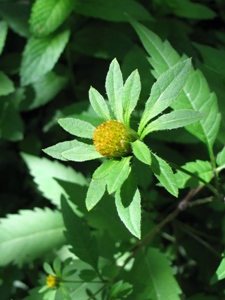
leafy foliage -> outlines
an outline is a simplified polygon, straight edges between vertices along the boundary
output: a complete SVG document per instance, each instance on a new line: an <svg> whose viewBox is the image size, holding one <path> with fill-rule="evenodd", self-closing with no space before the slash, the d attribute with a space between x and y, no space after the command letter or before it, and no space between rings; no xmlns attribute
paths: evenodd
<svg viewBox="0 0 225 300"><path fill-rule="evenodd" d="M20 266L26 262L30 262L48 252L63 245L65 241L63 234L64 225L61 214L57 211L52 211L49 209L42 210L42 209L37 208L33 211L25 210L20 211L18 215L10 215L5 219L1 219L0 227L1 229L0 239L1 243L0 250L1 258L1 267L12 262Z"/></svg>
<svg viewBox="0 0 225 300"><path fill-rule="evenodd" d="M84 0L40 0L22 1L0 1L0 164L1 168L0 245L0 300L16 299L37 300L107 299L148 300L224 300L224 256L225 238L224 197L225 139L224 68L225 36L223 31L225 20L224 1L163 0Z"/></svg>

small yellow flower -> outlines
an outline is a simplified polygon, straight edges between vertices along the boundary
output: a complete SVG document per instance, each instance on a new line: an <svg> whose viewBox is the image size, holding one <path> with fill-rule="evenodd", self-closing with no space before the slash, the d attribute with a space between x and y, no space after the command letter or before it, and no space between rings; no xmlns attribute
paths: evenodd
<svg viewBox="0 0 225 300"><path fill-rule="evenodd" d="M50 288L57 286L58 286L60 281L58 277L57 279L57 277L52 275L48 275L46 279L46 285Z"/></svg>
<svg viewBox="0 0 225 300"><path fill-rule="evenodd" d="M122 123L116 120L108 120L97 127L94 132L93 141L95 148L101 155L112 158L118 157L122 157L131 154L131 143L138 139L138 134L130 128L129 128Z"/></svg>

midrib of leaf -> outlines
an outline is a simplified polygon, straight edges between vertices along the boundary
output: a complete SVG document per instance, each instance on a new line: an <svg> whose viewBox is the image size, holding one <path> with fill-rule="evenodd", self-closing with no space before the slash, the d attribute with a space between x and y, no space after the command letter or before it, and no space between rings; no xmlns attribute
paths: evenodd
<svg viewBox="0 0 225 300"><path fill-rule="evenodd" d="M160 300L160 299L165 300L161 298L160 294L158 294L157 289L157 285L155 279L154 281L154 277L153 275L150 261L147 259L147 263L149 272L150 273L150 277L152 281L153 286L157 296L157 299Z"/></svg>
<svg viewBox="0 0 225 300"><path fill-rule="evenodd" d="M18 237L12 238L6 241L2 242L1 241L1 245L6 245L6 246L11 244L11 243L13 244L19 241L22 241L32 238L32 239L36 237L42 236L46 234L57 232L61 232L66 228L63 226L61 227L59 227L55 229L50 230L46 230L39 232L31 234L23 235L22 237Z"/></svg>

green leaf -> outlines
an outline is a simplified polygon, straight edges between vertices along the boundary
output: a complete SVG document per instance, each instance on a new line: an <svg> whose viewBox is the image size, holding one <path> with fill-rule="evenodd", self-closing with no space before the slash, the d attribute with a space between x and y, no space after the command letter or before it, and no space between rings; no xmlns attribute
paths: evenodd
<svg viewBox="0 0 225 300"><path fill-rule="evenodd" d="M28 21L30 13L31 7L31 3L27 2L4 1L3 1L1 1L0 4L0 16L6 21L8 25L14 32L20 36L28 38L27 37L29 36L29 32L28 27L29 29Z"/></svg>
<svg viewBox="0 0 225 300"><path fill-rule="evenodd" d="M118 214L121 220L130 232L135 236L140 239L141 237L140 225L141 221L141 207L140 202L141 200L139 192L137 188L136 192L133 197L132 201L129 206L125 207L122 202L119 192L116 192L116 196L115 197Z"/></svg>
<svg viewBox="0 0 225 300"><path fill-rule="evenodd" d="M50 263L44 262L43 268L47 274L54 275L55 275L55 273L52 268L49 264Z"/></svg>
<svg viewBox="0 0 225 300"><path fill-rule="evenodd" d="M21 72L21 85L27 85L36 81L46 74L48 72L52 70L55 64L58 60L66 45L69 39L70 34L69 30L65 30L65 31L43 38L38 39L33 37L29 39L24 50L22 60L20 74Z"/></svg>
<svg viewBox="0 0 225 300"><path fill-rule="evenodd" d="M62 152L61 155L68 160L79 162L87 161L103 157L99 152L95 150L95 147L96 146L87 144L77 141L76 140L76 144L72 149Z"/></svg>
<svg viewBox="0 0 225 300"><path fill-rule="evenodd" d="M152 20L152 18L148 11L139 3L135 1L131 0L127 1L128 0L113 0L109 1L101 0L95 0L95 5L93 6L93 0L76 0L75 11L79 14L96 18L98 18L109 21L122 22L126 22L126 18L124 12L128 13L130 15L139 20Z"/></svg>
<svg viewBox="0 0 225 300"><path fill-rule="evenodd" d="M19 266L27 262L31 262L33 260L38 258L52 250L61 246L65 243L65 239L63 235L63 231L64 227L62 217L60 212L47 209L43 210L39 208L35 208L35 210L21 210L18 214L10 215L5 219L1 219L0 228L0 254L1 258L0 263L1 266L6 265L12 262Z"/></svg>
<svg viewBox="0 0 225 300"><path fill-rule="evenodd" d="M114 59L111 63L109 69L108 74L107 72L105 87L106 85L106 90L109 102L113 112L117 120L122 122L123 120L123 109L122 105L123 87L123 79L119 64L118 63L116 59Z"/></svg>
<svg viewBox="0 0 225 300"><path fill-rule="evenodd" d="M141 132L142 134L143 129L146 125L151 119L159 114L171 105L175 101L179 94L182 90L188 77L191 65L190 58L179 63L174 66L161 75L158 79L153 85L151 90L151 94L145 105L145 109L142 116L138 130L138 132L142 138Z"/></svg>
<svg viewBox="0 0 225 300"><path fill-rule="evenodd" d="M194 174L195 174L204 180L204 181L209 182L211 181L213 174L213 169L211 163L207 161L197 160L194 162L189 162L182 166L182 168ZM178 170L175 175L178 187L180 188L184 188L188 187L195 188L203 184L201 181L192 176L185 173L180 170Z"/></svg>
<svg viewBox="0 0 225 300"><path fill-rule="evenodd" d="M151 153L149 149L146 145L146 144L139 140L136 140L136 141L132 143L132 149L134 154L137 159L146 164L149 165L151 164Z"/></svg>
<svg viewBox="0 0 225 300"><path fill-rule="evenodd" d="M62 119L58 119L58 122L61 127L65 130L71 134L79 137L92 139L94 131L96 128L89 123L82 120L77 119L73 118L60 118Z"/></svg>
<svg viewBox="0 0 225 300"><path fill-rule="evenodd" d="M142 287L141 296L139 299L163 300L180 300L181 290L174 276L174 272L165 254L161 253L158 249L153 248L149 248L146 254L142 253L136 260L132 270L130 271L135 275L136 281L141 283Z"/></svg>
<svg viewBox="0 0 225 300"><path fill-rule="evenodd" d="M98 252L97 243L95 239L91 234L91 232L87 224L83 218L77 216L64 198L61 202L62 211L64 222L66 229L65 235L68 243L72 246L72 252L78 257L85 262L89 264L96 270L98 270Z"/></svg>
<svg viewBox="0 0 225 300"><path fill-rule="evenodd" d="M175 175L174 174L170 166L164 160L153 153L151 153L152 155L152 159L151 168L154 174L167 191L169 192L176 197L178 196L178 188Z"/></svg>
<svg viewBox="0 0 225 300"><path fill-rule="evenodd" d="M73 9L75 2L74 0L47 0L49 1L41 0L36 0L33 6L32 5L32 10L30 20L30 31L37 37L43 37L48 35L57 29L64 21L69 15Z"/></svg>
<svg viewBox="0 0 225 300"><path fill-rule="evenodd" d="M108 120L112 119L111 115L105 100L101 94L95 89L92 86L89 91L89 98L92 106L95 112L98 116L104 120Z"/></svg>
<svg viewBox="0 0 225 300"><path fill-rule="evenodd" d="M22 153L22 157L29 169L30 173L34 178L34 182L36 183L39 190L45 198L49 199L52 203L58 206L60 203L60 198L63 194L66 198L67 194L61 186L55 179L60 179L68 182L75 183L82 186L87 185L87 181L86 180L81 173L75 171L73 168L65 166L56 161L51 161L45 158L39 158L28 154Z"/></svg>
<svg viewBox="0 0 225 300"><path fill-rule="evenodd" d="M141 90L141 85L140 78L139 74L137 70L134 70L127 79L124 85L123 92L122 103L123 101L123 108L124 114L123 119L126 125L130 126L129 125L131 114L136 106L139 99L140 94Z"/></svg>
<svg viewBox="0 0 225 300"><path fill-rule="evenodd" d="M131 156L129 157L124 157L120 160L122 161L115 161L115 162L110 168L110 172L108 173L107 180L107 187L109 194L112 194L122 186L124 182L127 178L131 170L130 164Z"/></svg>
<svg viewBox="0 0 225 300"><path fill-rule="evenodd" d="M132 234L140 239L141 237L141 199L139 191L137 187L136 181L132 173L130 173L130 175L126 181L124 183L121 189L116 191L115 196L116 206L118 214L121 220L127 228Z"/></svg>
<svg viewBox="0 0 225 300"><path fill-rule="evenodd" d="M219 152L217 156L216 161L218 165L218 166L222 167L220 166L225 166L225 147L223 147L223 149Z"/></svg>
<svg viewBox="0 0 225 300"><path fill-rule="evenodd" d="M220 280L224 279L225 277L225 258L223 258L220 263L215 273L211 279L210 282L210 284L214 284Z"/></svg>
<svg viewBox="0 0 225 300"><path fill-rule="evenodd" d="M71 141L67 141L58 143L52 146L48 147L44 149L42 149L45 153L54 158L57 159L65 161L67 161L67 159L62 156L62 153L68 150L72 149L78 145L79 145L79 142L77 140L73 140Z"/></svg>
<svg viewBox="0 0 225 300"><path fill-rule="evenodd" d="M106 182L105 178L103 178L98 180L92 179L88 188L88 189L85 202L86 202L86 206L88 211L89 211L100 201L104 194L106 189Z"/></svg>
<svg viewBox="0 0 225 300"><path fill-rule="evenodd" d="M124 282L122 281L124 280L119 280L121 281L116 282L112 287L110 291L110 298L115 299L121 299L125 298L130 294L132 293L133 287L130 283Z"/></svg>
<svg viewBox="0 0 225 300"><path fill-rule="evenodd" d="M5 44L7 34L8 30L7 23L4 21L0 21L0 56L2 52Z"/></svg>
<svg viewBox="0 0 225 300"><path fill-rule="evenodd" d="M22 119L16 107L15 106L14 99L13 97L12 101L6 97L4 99L2 98L0 102L0 137L10 141L19 141L23 139L24 128L24 124Z"/></svg>
<svg viewBox="0 0 225 300"><path fill-rule="evenodd" d="M208 7L199 3L194 3L188 0L173 0L173 2L171 6L171 9L174 14L180 17L193 19L202 20L212 19L216 17L216 13Z"/></svg>
<svg viewBox="0 0 225 300"><path fill-rule="evenodd" d="M118 164L118 161L112 159L108 159L108 160L101 164L95 171L92 176L92 177L94 180L98 180L104 178L106 178L111 171L112 168Z"/></svg>
<svg viewBox="0 0 225 300"><path fill-rule="evenodd" d="M54 98L66 85L68 82L68 77L59 75L51 71L52 72L49 72L43 76L31 86L33 87L35 93L35 97L32 97L32 102L28 105L28 109L34 109L43 105L44 105Z"/></svg>
<svg viewBox="0 0 225 300"><path fill-rule="evenodd" d="M191 110L187 110L183 109L182 110L172 111L171 113L165 114L158 118L154 121L149 124L143 131L142 135L145 136L151 132L155 131L176 129L177 128L186 126L191 124L197 122L203 118L205 116L200 112Z"/></svg>
<svg viewBox="0 0 225 300"><path fill-rule="evenodd" d="M212 147L217 135L219 128L221 116L218 112L217 100L215 94L210 92L208 85L202 73L198 70L191 69L189 77L181 94L178 96L177 101L172 104L172 109L192 109L196 111L200 111L205 114L205 118L194 124L187 127L186 129L200 140L206 144L211 158L213 161ZM154 69L153 75L157 78L163 73L179 62L181 58L175 50L171 46L168 41L162 42L158 36L148 29L134 20L130 18L129 19L135 29L148 53L151 57L149 60Z"/></svg>
<svg viewBox="0 0 225 300"><path fill-rule="evenodd" d="M0 96L5 96L11 93L15 90L13 82L1 71L0 72Z"/></svg>

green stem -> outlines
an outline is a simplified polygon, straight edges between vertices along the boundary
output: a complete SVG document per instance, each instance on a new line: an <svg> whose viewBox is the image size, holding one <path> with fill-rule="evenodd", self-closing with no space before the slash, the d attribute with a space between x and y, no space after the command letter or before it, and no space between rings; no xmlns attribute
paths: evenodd
<svg viewBox="0 0 225 300"><path fill-rule="evenodd" d="M212 147L208 147L209 155L212 165L214 172L215 181L215 185L218 191L219 187L219 179L218 172L216 168L216 162L215 155L214 155Z"/></svg>

